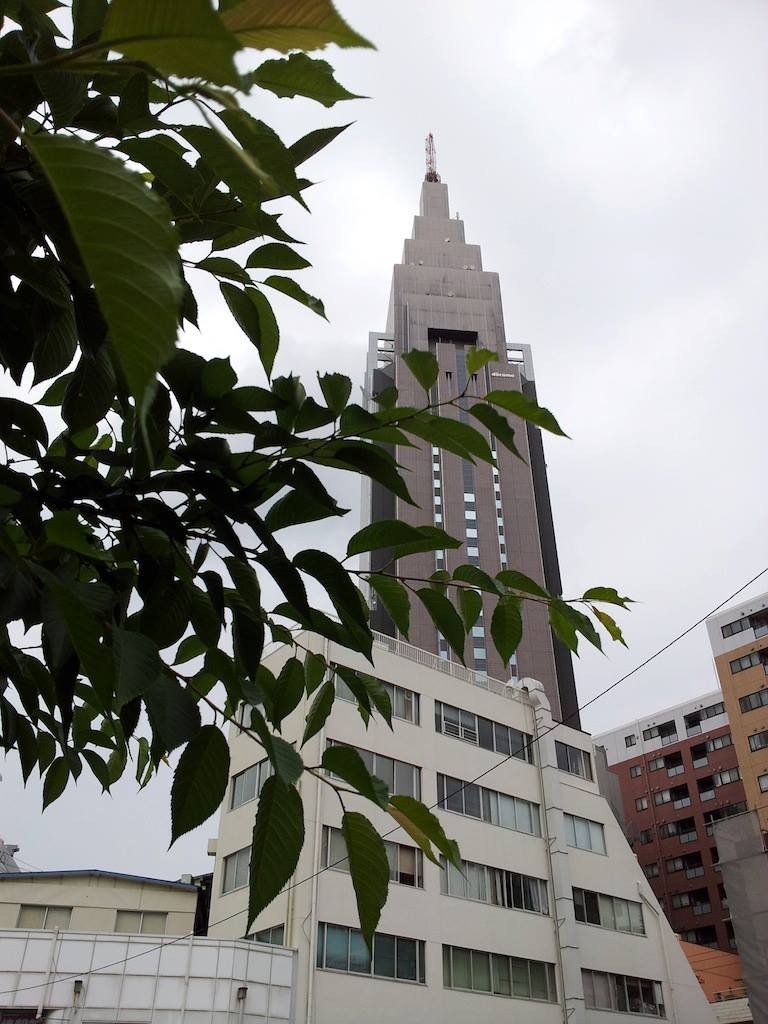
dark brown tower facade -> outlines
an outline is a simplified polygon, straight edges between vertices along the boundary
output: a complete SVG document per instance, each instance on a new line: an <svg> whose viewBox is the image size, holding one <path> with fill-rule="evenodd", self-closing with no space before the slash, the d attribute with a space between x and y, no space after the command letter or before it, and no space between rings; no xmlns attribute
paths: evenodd
<svg viewBox="0 0 768 1024"><path fill-rule="evenodd" d="M403 405L423 405L424 393L399 356L416 348L433 351L441 369L431 396L434 401L468 391L462 409L448 408L444 414L480 425L468 411L473 398L493 390L514 389L536 397L530 347L506 340L498 274L483 270L480 247L465 242L463 221L450 217L446 184L428 179L422 185L420 211L404 247L402 262L395 265L386 332L371 334L366 389L370 397L395 383ZM496 466L468 461L425 444L415 448L399 447L397 454L417 509L373 484L364 497L364 520L396 518L415 524L434 523L465 543L459 550L410 556L399 563L398 571L419 580L469 561L493 575L506 567L518 569L559 595L561 585L541 435L538 430L517 422L516 441L525 463L489 438L496 458ZM484 610L467 643L464 660L470 669L497 679L531 676L544 682L554 717L579 726L571 653L552 637L545 608L532 602L523 603L524 637L514 661L504 665L490 639L490 604ZM410 643L448 659L454 657L422 607L413 601ZM473 346L495 350L498 359L467 380L466 353ZM396 629L382 608L374 611L374 627L393 636Z"/></svg>

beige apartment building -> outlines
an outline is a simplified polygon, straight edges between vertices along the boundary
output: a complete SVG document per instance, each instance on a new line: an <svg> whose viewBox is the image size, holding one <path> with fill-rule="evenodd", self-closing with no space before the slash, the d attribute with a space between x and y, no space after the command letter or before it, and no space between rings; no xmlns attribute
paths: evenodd
<svg viewBox="0 0 768 1024"><path fill-rule="evenodd" d="M198 894L197 886L190 883L169 881L93 869L64 871L37 871L0 873L0 929L54 929L84 932L166 935L185 935L193 932Z"/></svg>
<svg viewBox="0 0 768 1024"><path fill-rule="evenodd" d="M716 614L707 620L707 629L739 764L748 808L757 812L763 830L768 832L768 594L763 594Z"/></svg>

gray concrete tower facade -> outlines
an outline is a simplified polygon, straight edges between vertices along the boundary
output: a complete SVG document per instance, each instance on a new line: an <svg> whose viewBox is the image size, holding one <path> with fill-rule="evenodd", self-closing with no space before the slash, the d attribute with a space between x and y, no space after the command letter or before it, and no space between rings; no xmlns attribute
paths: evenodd
<svg viewBox="0 0 768 1024"><path fill-rule="evenodd" d="M431 394L433 402L468 391L460 409L447 408L443 414L483 427L471 414L472 397L503 389L520 390L534 398L536 394L530 347L506 340L498 274L483 270L480 246L466 243L463 220L450 216L447 186L430 173L422 185L419 215L415 216L412 237L405 240L402 262L395 265L386 331L370 333L366 386L368 400L395 383L401 404L420 406L425 394L399 356L416 348L433 351L441 371ZM559 595L561 586L542 442L539 430L516 420L516 442L524 463L490 438L497 465L476 464L424 444L414 448L399 446L396 453L417 508L395 497L374 483L364 495L364 521L393 518L420 525L431 522L465 542L459 550L409 556L398 563L398 572L418 580L468 561L493 575L506 567L522 571ZM514 661L504 665L489 637L492 606L488 602L465 647L466 666L495 678L532 677L543 681L555 718L579 725L571 654L552 636L545 608L533 602L523 602L524 637ZM410 643L450 660L454 657L418 600L412 601ZM498 359L467 380L466 351L473 346L495 350ZM373 625L381 632L396 636L396 629L383 608L376 607ZM386 553L377 553L373 569L388 561Z"/></svg>

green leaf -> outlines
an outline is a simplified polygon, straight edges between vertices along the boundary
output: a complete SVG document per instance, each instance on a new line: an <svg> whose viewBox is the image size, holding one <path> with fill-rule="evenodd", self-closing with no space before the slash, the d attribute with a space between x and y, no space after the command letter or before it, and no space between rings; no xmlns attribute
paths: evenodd
<svg viewBox="0 0 768 1024"><path fill-rule="evenodd" d="M340 373L318 374L318 379L325 402L328 407L336 416L340 415L347 405L351 392L352 386L350 378Z"/></svg>
<svg viewBox="0 0 768 1024"><path fill-rule="evenodd" d="M112 782L108 765L106 761L98 754L89 748L85 748L79 751L80 754L89 766L93 775L101 785L104 792L108 792Z"/></svg>
<svg viewBox="0 0 768 1024"><path fill-rule="evenodd" d="M500 593L500 588L496 581L487 573L475 566L469 565L461 565L456 568L453 573L454 580L466 583L483 591L496 595Z"/></svg>
<svg viewBox="0 0 768 1024"><path fill-rule="evenodd" d="M385 846L382 838L367 818L361 813L346 811L342 819L342 832L348 855L349 870L355 892L361 929L368 948L372 952L373 935L379 922L381 911L387 899L389 880L389 865Z"/></svg>
<svg viewBox="0 0 768 1024"><path fill-rule="evenodd" d="M213 725L204 725L183 751L175 771L171 792L171 845L181 836L203 823L221 806L225 797L229 779L230 756L227 741L220 729Z"/></svg>
<svg viewBox="0 0 768 1024"><path fill-rule="evenodd" d="M304 666L298 658L290 658L283 666L276 680L273 715L273 723L278 729L283 720L298 706L305 692Z"/></svg>
<svg viewBox="0 0 768 1024"><path fill-rule="evenodd" d="M465 630L462 620L449 600L444 595L433 589L427 588L422 588L417 591L417 594L439 632L443 635L451 648L464 665Z"/></svg>
<svg viewBox="0 0 768 1024"><path fill-rule="evenodd" d="M258 161L227 136L212 128L200 125L189 125L181 129L181 134L198 152L203 160L228 187L232 195L250 203L257 204L261 202L264 187L275 185L271 177Z"/></svg>
<svg viewBox="0 0 768 1024"><path fill-rule="evenodd" d="M327 319L322 301L306 292L292 279L276 275L271 275L263 281L263 284L279 291L305 306L323 318Z"/></svg>
<svg viewBox="0 0 768 1024"><path fill-rule="evenodd" d="M239 282L245 285L251 285L251 279L247 272L238 264L229 258L212 256L204 259L195 265L196 269L203 270L216 276L228 278Z"/></svg>
<svg viewBox="0 0 768 1024"><path fill-rule="evenodd" d="M143 695L154 737L158 738L169 752L194 738L201 726L200 713L195 699L189 690L172 677L163 674L144 687Z"/></svg>
<svg viewBox="0 0 768 1024"><path fill-rule="evenodd" d="M159 135L123 140L117 148L134 161L141 164L148 169L155 179L187 206L191 203L194 195L205 183L198 169L194 167L184 158L184 153L191 153L175 141L173 137Z"/></svg>
<svg viewBox="0 0 768 1024"><path fill-rule="evenodd" d="M620 596L614 588L604 587L594 587L587 590L583 595L583 600L605 602L626 608L627 604L634 603L630 598Z"/></svg>
<svg viewBox="0 0 768 1024"><path fill-rule="evenodd" d="M45 775L42 794L43 798L43 810L61 796L65 789L70 775L69 763L62 757L58 757L52 762Z"/></svg>
<svg viewBox="0 0 768 1024"><path fill-rule="evenodd" d="M435 384L439 374L439 366L436 356L431 351L415 349L402 355L402 359L421 386L427 391Z"/></svg>
<svg viewBox="0 0 768 1024"><path fill-rule="evenodd" d="M539 584L526 575L515 570L503 570L496 574L496 579L507 588L536 596L548 600L551 595Z"/></svg>
<svg viewBox="0 0 768 1024"><path fill-rule="evenodd" d="M222 12L221 19L227 29L235 35L242 45L258 49L274 49L280 52L287 52L292 49L311 51L334 43L340 47L372 47L371 43L351 29L338 13L330 0L296 0L288 6L281 0L244 0Z"/></svg>
<svg viewBox="0 0 768 1024"><path fill-rule="evenodd" d="M286 59L266 61L248 76L249 81L282 97L303 96L314 100L330 108L336 101L361 98L350 92L337 82L334 77L334 69L325 61L308 57L305 53L293 53Z"/></svg>
<svg viewBox="0 0 768 1024"><path fill-rule="evenodd" d="M499 390L488 392L485 397L486 401L499 406L524 420L555 434L567 437L550 411L540 406L531 398L519 391L513 390Z"/></svg>
<svg viewBox="0 0 768 1024"><path fill-rule="evenodd" d="M305 681L305 688L308 695L311 695L323 681L325 677L327 669L327 664L325 659L322 655L311 652L307 652L304 663Z"/></svg>
<svg viewBox="0 0 768 1024"><path fill-rule="evenodd" d="M309 268L311 264L287 245L275 242L262 245L249 255L246 264L246 268L264 268L284 270L299 270Z"/></svg>
<svg viewBox="0 0 768 1024"><path fill-rule="evenodd" d="M183 664L193 659L204 655L207 651L207 647L199 637L195 636L189 636L182 640L173 663L175 665Z"/></svg>
<svg viewBox="0 0 768 1024"><path fill-rule="evenodd" d="M427 441L431 444L445 449L470 461L474 461L473 456L489 464L494 464L494 459L487 441L481 433L468 424L456 419L424 413L417 418L410 419L402 425L406 433L413 434Z"/></svg>
<svg viewBox="0 0 768 1024"><path fill-rule="evenodd" d="M221 283L221 290L229 308L238 325L258 351L266 375L270 379L279 344L279 330L270 304L262 292L254 288L240 289L229 283Z"/></svg>
<svg viewBox="0 0 768 1024"><path fill-rule="evenodd" d="M460 613L467 633L477 621L482 609L482 597L476 590L468 588L459 588L458 595Z"/></svg>
<svg viewBox="0 0 768 1024"><path fill-rule="evenodd" d="M0 398L0 436L4 442L20 453L35 459L39 456L38 442L44 449L48 444L48 433L42 416L34 406L12 398Z"/></svg>
<svg viewBox="0 0 768 1024"><path fill-rule="evenodd" d="M461 871L461 856L457 843L447 837L438 818L420 801L405 795L395 795L390 798L389 812L398 823L417 843L427 857L434 863L439 864L439 860L433 850L433 846L454 866Z"/></svg>
<svg viewBox="0 0 768 1024"><path fill-rule="evenodd" d="M401 520L376 520L353 535L347 545L347 557L374 550L393 548L393 557L398 558L423 551L443 550L447 548L455 549L461 546L462 542L452 537L443 530L432 526L413 526Z"/></svg>
<svg viewBox="0 0 768 1024"><path fill-rule="evenodd" d="M217 113L220 119L232 133L242 148L243 155L262 171L265 199L277 198L283 195L290 195L302 205L306 205L301 198L301 185L296 176L295 165L290 153L276 132L267 124L253 117L241 108L229 108Z"/></svg>
<svg viewBox="0 0 768 1024"><path fill-rule="evenodd" d="M297 568L318 580L326 590L339 616L347 626L357 623L365 632L368 628L367 619L367 611L359 591L352 581L346 569L332 556L326 552L306 548L295 556L293 562ZM371 646L367 645L368 654Z"/></svg>
<svg viewBox="0 0 768 1024"><path fill-rule="evenodd" d="M585 614L564 601L557 599L550 606L550 614L555 607L556 614L563 619L567 619L572 624L575 631L583 636L594 646L602 652L602 641L590 618Z"/></svg>
<svg viewBox="0 0 768 1024"><path fill-rule="evenodd" d="M491 362L498 361L499 357L498 352L490 350L470 346L467 350L466 361L467 371L469 375L476 373L486 365Z"/></svg>
<svg viewBox="0 0 768 1024"><path fill-rule="evenodd" d="M61 415L70 430L75 433L102 421L110 409L115 396L116 382L115 370L105 345L93 357L84 352L70 377L62 403Z"/></svg>
<svg viewBox="0 0 768 1024"><path fill-rule="evenodd" d="M258 709L254 707L251 711L251 728L257 735L268 756L277 776L288 786L299 779L304 770L303 761L293 745L281 737L270 732L263 717Z"/></svg>
<svg viewBox="0 0 768 1024"><path fill-rule="evenodd" d="M171 357L174 348L183 289L179 266L177 238L166 203L145 186L140 176L130 171L106 149L74 137L40 132L24 136L24 141L45 174L59 200L93 284L100 308L109 328L111 345L116 353L139 408L143 413L144 397L158 369ZM157 6L149 0L144 0L135 7ZM122 1L121 7L133 8L133 0Z"/></svg>
<svg viewBox="0 0 768 1024"><path fill-rule="evenodd" d="M294 163L297 167L324 148L342 132L351 126L350 124L315 130L300 138L289 147Z"/></svg>
<svg viewBox="0 0 768 1024"><path fill-rule="evenodd" d="M383 574L373 574L367 579L387 612L401 634L407 638L409 634L410 620L410 601L407 590L395 577Z"/></svg>
<svg viewBox="0 0 768 1024"><path fill-rule="evenodd" d="M617 641L626 647L627 646L620 628L613 618L606 612L591 605L591 610L597 619L603 626L609 634L612 640Z"/></svg>
<svg viewBox="0 0 768 1024"><path fill-rule="evenodd" d="M94 537L90 532L79 520L77 514L73 511L57 511L51 518L45 522L45 534L48 542L94 559L110 559L109 553L89 542Z"/></svg>
<svg viewBox="0 0 768 1024"><path fill-rule="evenodd" d="M250 863L250 884L247 929L262 910L276 897L295 870L304 841L304 820L302 799L294 787L288 785L275 775L266 780L260 794L253 834Z"/></svg>
<svg viewBox="0 0 768 1024"><path fill-rule="evenodd" d="M169 74L187 78L199 78L222 85L237 85L239 80L233 59L234 54L242 45L227 30L207 0L112 0L101 37L110 48L136 60L145 62Z"/></svg>
<svg viewBox="0 0 768 1024"><path fill-rule="evenodd" d="M516 457L525 461L518 449L515 440L515 432L508 422L506 418L496 411L492 406L484 404L475 404L470 407L470 413L484 425L496 439Z"/></svg>
<svg viewBox="0 0 768 1024"><path fill-rule="evenodd" d="M317 734L324 725L331 712L335 698L335 689L332 681L327 681L319 688L306 717L306 723L301 745L303 746L310 738Z"/></svg>
<svg viewBox="0 0 768 1024"><path fill-rule="evenodd" d="M388 787L381 779L370 774L359 753L352 746L334 745L327 748L322 755L322 766L349 785L358 793L383 809L387 808L389 800Z"/></svg>
<svg viewBox="0 0 768 1024"><path fill-rule="evenodd" d="M495 646L504 663L507 664L518 647L522 637L523 629L522 620L520 612L520 600L510 595L500 597L492 615L491 626L491 635Z"/></svg>
<svg viewBox="0 0 768 1024"><path fill-rule="evenodd" d="M355 697L358 703L358 709L364 722L367 725L374 706L388 726L392 728L391 717L392 711L390 697L384 685L375 677L338 664L334 669L335 673L344 681Z"/></svg>

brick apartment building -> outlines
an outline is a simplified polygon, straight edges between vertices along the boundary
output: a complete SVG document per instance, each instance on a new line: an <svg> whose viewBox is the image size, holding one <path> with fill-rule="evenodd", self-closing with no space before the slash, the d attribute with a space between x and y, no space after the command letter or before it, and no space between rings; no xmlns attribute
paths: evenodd
<svg viewBox="0 0 768 1024"><path fill-rule="evenodd" d="M658 712L651 717L628 723L594 739L605 748L608 765L618 778L622 796L626 833L640 864L675 931L686 941L732 951L735 947L725 891L718 866L718 852L712 835L714 821L745 811L746 805L737 756L721 692L717 689L696 699Z"/></svg>

